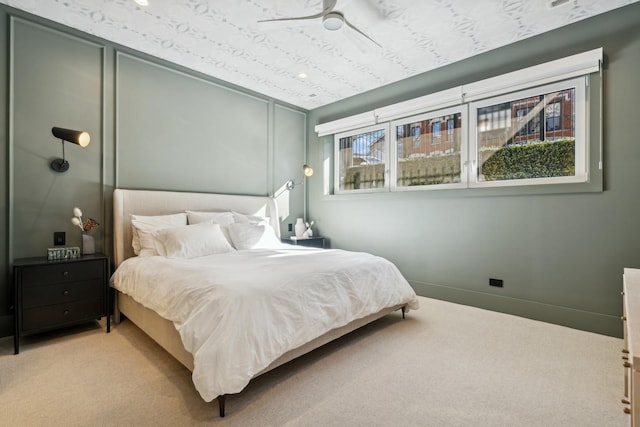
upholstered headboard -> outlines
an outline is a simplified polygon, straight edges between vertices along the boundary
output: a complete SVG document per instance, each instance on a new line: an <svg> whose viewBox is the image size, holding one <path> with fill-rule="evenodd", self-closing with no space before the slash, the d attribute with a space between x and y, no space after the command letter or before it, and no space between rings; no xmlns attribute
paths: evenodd
<svg viewBox="0 0 640 427"><path fill-rule="evenodd" d="M276 204L273 198L265 196L256 196L164 191L115 189L113 201L114 215L114 254L116 266L128 258L134 256L132 244L131 215L163 215L184 212L185 210L210 211L228 210L245 214L269 217L271 226L275 229L276 236L280 237L280 221Z"/></svg>

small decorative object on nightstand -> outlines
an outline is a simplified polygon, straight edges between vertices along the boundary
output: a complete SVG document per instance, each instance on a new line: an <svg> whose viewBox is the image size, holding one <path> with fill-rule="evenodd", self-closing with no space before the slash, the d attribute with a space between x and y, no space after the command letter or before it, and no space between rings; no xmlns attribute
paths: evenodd
<svg viewBox="0 0 640 427"><path fill-rule="evenodd" d="M299 238L302 238L306 228L305 224L302 218L297 218L295 226L294 225L295 236Z"/></svg>
<svg viewBox="0 0 640 427"><path fill-rule="evenodd" d="M81 251L83 255L89 255L95 253L95 238L87 233L100 225L94 219L90 218L83 222L82 215L83 215L81 209L76 206L73 210L73 214L74 216L71 220L72 224L79 227L82 231L82 247Z"/></svg>
<svg viewBox="0 0 640 427"><path fill-rule="evenodd" d="M106 316L106 333L110 332L109 299L109 258L103 254L94 254L79 258L56 261L50 261L45 257L15 259L13 264L14 280L14 352L18 355L20 336L32 334L92 320Z"/></svg>
<svg viewBox="0 0 640 427"><path fill-rule="evenodd" d="M320 248L328 248L328 244L327 240L323 237L317 236L319 237L299 238L292 236L293 237L283 238L280 240L284 243L301 246L313 247Z"/></svg>
<svg viewBox="0 0 640 427"><path fill-rule="evenodd" d="M309 222L305 222L305 226L306 228L304 232L302 237L306 238L310 238L313 237L313 232L311 227L314 223L314 221Z"/></svg>

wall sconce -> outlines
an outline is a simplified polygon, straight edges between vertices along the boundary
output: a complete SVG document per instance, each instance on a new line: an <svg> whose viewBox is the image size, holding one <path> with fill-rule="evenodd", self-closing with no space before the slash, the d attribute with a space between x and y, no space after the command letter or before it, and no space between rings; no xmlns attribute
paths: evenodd
<svg viewBox="0 0 640 427"><path fill-rule="evenodd" d="M69 163L65 159L64 141L67 141L78 145L84 148L90 144L90 136L88 132L61 128L57 127L52 127L52 133L56 138L60 138L62 142L62 150L63 154L62 159L56 159L51 162L51 169L57 172L66 172L69 168Z"/></svg>
<svg viewBox="0 0 640 427"><path fill-rule="evenodd" d="M296 182L292 179L286 182L286 189L289 190L295 189L293 188L298 185L303 184L304 180L305 177L309 177L313 175L313 168L308 165L309 164L304 164L303 167L303 175L300 180L300 182Z"/></svg>

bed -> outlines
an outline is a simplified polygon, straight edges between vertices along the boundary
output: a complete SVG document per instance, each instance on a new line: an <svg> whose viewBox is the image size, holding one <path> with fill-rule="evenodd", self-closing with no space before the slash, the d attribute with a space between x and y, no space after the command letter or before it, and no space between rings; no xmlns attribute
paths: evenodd
<svg viewBox="0 0 640 427"><path fill-rule="evenodd" d="M111 280L116 295L114 316L117 324L123 314L191 371L195 387L205 401L218 400L220 416L225 416L225 396L240 392L251 379L394 311L419 308L415 293L394 265L385 259L364 253L318 249L280 243L280 220L276 201L272 197L162 191L115 189L114 194L114 258L116 269Z"/></svg>

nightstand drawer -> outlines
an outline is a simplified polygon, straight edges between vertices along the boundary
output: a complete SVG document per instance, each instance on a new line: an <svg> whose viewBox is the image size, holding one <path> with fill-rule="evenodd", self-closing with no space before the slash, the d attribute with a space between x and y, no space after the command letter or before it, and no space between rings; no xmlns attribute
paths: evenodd
<svg viewBox="0 0 640 427"><path fill-rule="evenodd" d="M99 279L103 277L105 273L103 270L103 261L99 260L91 261L31 266L22 270L22 284L23 288L59 283L88 280L91 279Z"/></svg>
<svg viewBox="0 0 640 427"><path fill-rule="evenodd" d="M35 287L24 287L22 297L22 306L26 309L42 306L65 303L82 300L87 300L101 298L104 292L104 284L101 279L94 279L94 280L66 283L59 283L51 285Z"/></svg>
<svg viewBox="0 0 640 427"><path fill-rule="evenodd" d="M55 327L82 320L87 320L100 317L104 314L104 299L97 299L89 301L80 301L62 304L53 305L23 310L22 317L22 330L27 331L34 329L44 329L50 327Z"/></svg>

